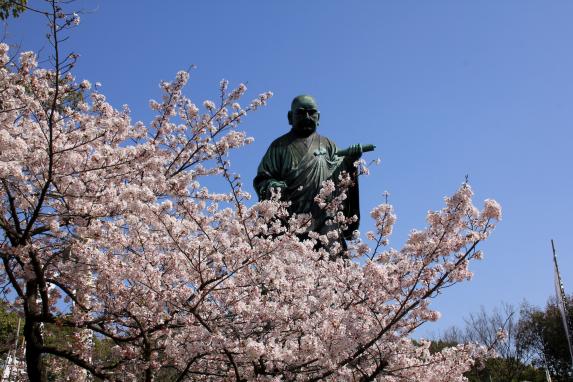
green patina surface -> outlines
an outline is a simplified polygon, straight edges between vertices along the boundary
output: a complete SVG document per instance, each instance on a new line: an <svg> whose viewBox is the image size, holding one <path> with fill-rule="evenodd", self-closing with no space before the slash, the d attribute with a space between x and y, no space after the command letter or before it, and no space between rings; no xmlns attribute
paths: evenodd
<svg viewBox="0 0 573 382"><path fill-rule="evenodd" d="M337 146L332 140L315 132L319 124L320 115L317 104L313 97L305 95L294 98L288 116L289 124L293 126L290 131L273 141L259 164L257 175L254 181L254 186L260 200L268 199L271 195L271 188L281 188L282 199L291 202L289 212L294 213L309 213L313 215L312 230L323 233L333 228L325 225L327 217L324 211L320 209L314 200L325 180L331 179L336 183L341 172L346 170L354 179L354 185L348 190L344 208L345 216L359 216L358 181L353 163L362 153L360 145L354 145L350 147L348 156L336 156ZM344 237L349 238L353 230L358 229L358 221L344 230Z"/></svg>

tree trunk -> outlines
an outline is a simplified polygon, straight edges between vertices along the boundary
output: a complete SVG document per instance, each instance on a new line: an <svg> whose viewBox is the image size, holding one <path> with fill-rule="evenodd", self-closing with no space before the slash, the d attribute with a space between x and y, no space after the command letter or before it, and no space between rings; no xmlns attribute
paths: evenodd
<svg viewBox="0 0 573 382"><path fill-rule="evenodd" d="M42 358L42 354L38 349L43 345L42 330L41 323L36 320L38 311L37 296L37 284L33 282L28 282L26 290L27 300L25 306L25 315L24 336L26 343L26 365L28 378L30 381L47 382L45 369Z"/></svg>

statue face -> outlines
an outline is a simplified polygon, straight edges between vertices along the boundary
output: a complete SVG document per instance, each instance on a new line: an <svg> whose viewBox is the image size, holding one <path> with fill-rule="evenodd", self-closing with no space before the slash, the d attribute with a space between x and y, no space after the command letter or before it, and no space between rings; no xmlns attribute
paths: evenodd
<svg viewBox="0 0 573 382"><path fill-rule="evenodd" d="M293 126L293 130L299 134L305 136L312 134L317 128L320 116L315 100L309 96L298 96L293 102L291 110L289 113L289 123Z"/></svg>

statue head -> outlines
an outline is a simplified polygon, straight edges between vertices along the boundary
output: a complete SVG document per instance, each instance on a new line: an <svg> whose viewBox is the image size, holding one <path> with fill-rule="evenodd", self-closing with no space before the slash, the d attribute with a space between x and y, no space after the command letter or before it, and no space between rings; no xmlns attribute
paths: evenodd
<svg viewBox="0 0 573 382"><path fill-rule="evenodd" d="M316 101L312 96L306 95L299 95L292 100L291 109L288 113L288 118L289 124L293 126L293 131L299 135L304 136L308 136L313 133L314 133L319 123L320 115Z"/></svg>

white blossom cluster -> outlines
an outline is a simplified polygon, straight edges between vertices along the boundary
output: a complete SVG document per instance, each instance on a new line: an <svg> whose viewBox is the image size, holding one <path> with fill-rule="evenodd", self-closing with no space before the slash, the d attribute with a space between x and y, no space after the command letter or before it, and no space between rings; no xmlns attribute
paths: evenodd
<svg viewBox="0 0 573 382"><path fill-rule="evenodd" d="M358 239L351 244L349 256L365 259L364 266L347 258L329 256L324 248L317 249L317 236L301 239L309 224L306 216L289 216L281 198L247 205L249 195L241 188L241 178L231 172L228 153L253 141L237 128L244 116L266 104L272 93L263 93L243 108L238 104L246 90L245 84L229 90L228 82L221 81L219 102L194 103L182 93L190 74L180 71L173 82L162 82L163 97L149 104L157 115L148 126L131 120L128 109L117 110L87 81L76 82L71 76L62 81L53 70L39 68L34 53L22 53L18 64L11 61L6 44L0 44L0 249L3 265L0 277L13 306L24 311L27 322L59 325L75 333L67 344L38 343L27 337L27 353L51 354L52 369L71 374L71 364L105 380L134 380L146 375L151 381L167 369L180 380L299 380L464 381L463 373L488 350L472 345L462 345L431 354L428 341L413 342L408 334L425 322L438 320L440 314L430 308L430 299L451 285L470 278L469 262L482 256L476 245L487 238L502 214L498 203L487 199L483 211L473 207L471 187L464 185L446 200L444 209L428 213L426 229L413 231L402 249L385 249L396 219L392 206L384 202L371 211L377 229L366 236L376 244L373 249ZM338 191L333 182L326 182L316 200L341 227L355 217L345 217L340 209L349 180L342 177ZM90 330L112 345L110 358L94 357L80 330ZM208 177L223 178L229 189L214 193L203 185ZM337 239L338 232L330 232L325 239Z"/></svg>

